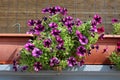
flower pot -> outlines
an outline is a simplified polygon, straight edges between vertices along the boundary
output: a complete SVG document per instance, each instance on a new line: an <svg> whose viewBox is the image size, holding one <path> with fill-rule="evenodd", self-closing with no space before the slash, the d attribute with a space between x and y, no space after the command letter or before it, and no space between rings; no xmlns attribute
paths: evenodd
<svg viewBox="0 0 120 80"><path fill-rule="evenodd" d="M111 63L108 57L109 57L114 50L115 50L117 42L120 41L120 35L105 35L103 40L99 40L97 41L99 42L95 43L99 45L99 48L96 52L96 49L91 50L91 55L86 55L85 60L85 64L111 64ZM106 52L102 51L106 48L108 49L106 49L107 51Z"/></svg>
<svg viewBox="0 0 120 80"><path fill-rule="evenodd" d="M22 49L24 45L28 40L29 39L33 37L32 35L28 34L0 34L0 64L8 64L12 63L13 60L16 59L17 55L21 49Z"/></svg>

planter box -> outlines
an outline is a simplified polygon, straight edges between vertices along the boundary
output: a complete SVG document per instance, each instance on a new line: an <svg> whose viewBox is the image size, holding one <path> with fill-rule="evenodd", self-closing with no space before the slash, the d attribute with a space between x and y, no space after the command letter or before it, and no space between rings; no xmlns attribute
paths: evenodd
<svg viewBox="0 0 120 80"><path fill-rule="evenodd" d="M91 52L92 54L88 56L89 55L86 55L85 62L85 64L111 64L111 63L108 57L109 57L114 50L115 50L117 42L120 41L120 35L105 35L103 40L99 40L97 41L99 42L95 43L99 45L99 49L97 52L96 49L93 49ZM108 51L104 53L103 54L103 49L107 48L105 47L108 47Z"/></svg>
<svg viewBox="0 0 120 80"><path fill-rule="evenodd" d="M23 34L0 34L0 64L8 64L12 63L13 59L15 59L17 57L17 53L19 53L19 52L23 46L28 40L29 39L33 37L33 35ZM105 36L104 40L97 40L99 41L95 44L99 44L99 49L97 52L96 49L92 50L91 52L92 54L88 56L89 55L86 55L85 62L85 64L111 64L108 58L110 55L112 51L114 51L117 42L120 41L120 35L105 35ZM107 47L105 46L108 46L108 52L103 53L103 49Z"/></svg>
<svg viewBox="0 0 120 80"><path fill-rule="evenodd" d="M13 59L14 59L18 56L17 55L23 46L28 40L29 39L33 37L32 35L26 34L0 34L0 64L8 64L12 63Z"/></svg>

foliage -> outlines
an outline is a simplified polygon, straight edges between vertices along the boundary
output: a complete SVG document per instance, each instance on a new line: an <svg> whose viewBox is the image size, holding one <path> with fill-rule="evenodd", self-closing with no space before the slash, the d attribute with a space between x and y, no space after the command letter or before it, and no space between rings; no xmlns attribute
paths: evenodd
<svg viewBox="0 0 120 80"><path fill-rule="evenodd" d="M75 19L72 17L67 15L67 9L59 6L54 6L56 7L48 7L42 10L42 13L48 13L51 15L43 17L41 20L30 20L28 21L29 31L26 33L31 34L35 35L34 36L33 39L29 40L25 45L23 49L21 50L20 55L19 63L21 70L36 71L38 71L42 69L51 69L56 66L61 66L62 68L63 69L67 67L72 67L76 65L77 65L81 66L84 62L84 57L86 54L90 54L91 46L92 45L96 43L100 35L104 32L104 28L97 28L97 25L101 24L102 20L100 16L98 14L94 15L93 19L87 21L83 23L79 18ZM14 60L14 69L18 69L17 68L15 64L17 63Z"/></svg>
<svg viewBox="0 0 120 80"><path fill-rule="evenodd" d="M120 21L119 23L117 19L112 19L113 30L113 34L117 34L118 36L120 33Z"/></svg>
<svg viewBox="0 0 120 80"><path fill-rule="evenodd" d="M112 52L112 53L109 58L111 62L113 62L117 68L118 69L120 70L120 40L117 44L116 50Z"/></svg>

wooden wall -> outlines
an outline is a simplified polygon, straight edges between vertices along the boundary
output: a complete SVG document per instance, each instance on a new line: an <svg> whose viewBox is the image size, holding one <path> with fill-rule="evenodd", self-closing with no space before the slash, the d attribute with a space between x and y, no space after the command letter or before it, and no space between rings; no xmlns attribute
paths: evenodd
<svg viewBox="0 0 120 80"><path fill-rule="evenodd" d="M101 15L103 17L103 21L104 23L100 26L105 26L106 33L110 33L111 30L112 32L111 19L114 17L119 19L120 17L120 10L119 12L120 7L119 2L120 4L120 0L0 0L0 33L17 33L19 32L18 28L18 24L20 24L21 29L20 31L21 33L25 33L27 29L27 25L26 24L27 20L32 19L36 19L41 18L45 15L41 14L41 9L47 7L45 6L50 6L59 5L67 8L69 13L69 15L71 15L75 17L79 17L81 20L85 21L91 17L95 14L97 13Z"/></svg>

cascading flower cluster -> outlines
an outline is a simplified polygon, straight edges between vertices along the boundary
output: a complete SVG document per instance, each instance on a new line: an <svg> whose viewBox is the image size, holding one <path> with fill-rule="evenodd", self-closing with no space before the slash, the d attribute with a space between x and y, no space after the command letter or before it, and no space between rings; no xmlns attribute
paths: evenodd
<svg viewBox="0 0 120 80"><path fill-rule="evenodd" d="M82 22L79 18L75 19L71 16L68 15L67 9L59 6L54 6L56 7L48 7L43 9L42 12L42 13L46 14L45 13L51 14L49 16L45 16L40 20L29 20L28 23L29 28L30 28L27 34L32 34L34 35L33 39L29 40L25 45L23 49L21 50L20 55L19 64L21 67L22 71L26 69L30 71L39 71L42 69L52 69L53 67L60 66L64 69L64 68L68 67L72 67L77 65L81 66L84 62L84 58L85 54L90 54L90 50L92 49L91 45L95 44L99 37L103 36L104 28L102 27L97 28L98 25L101 24L102 20L100 16L98 14L94 15L93 19L85 22ZM16 68L14 64L15 70ZM25 69L24 67L25 65Z"/></svg>

